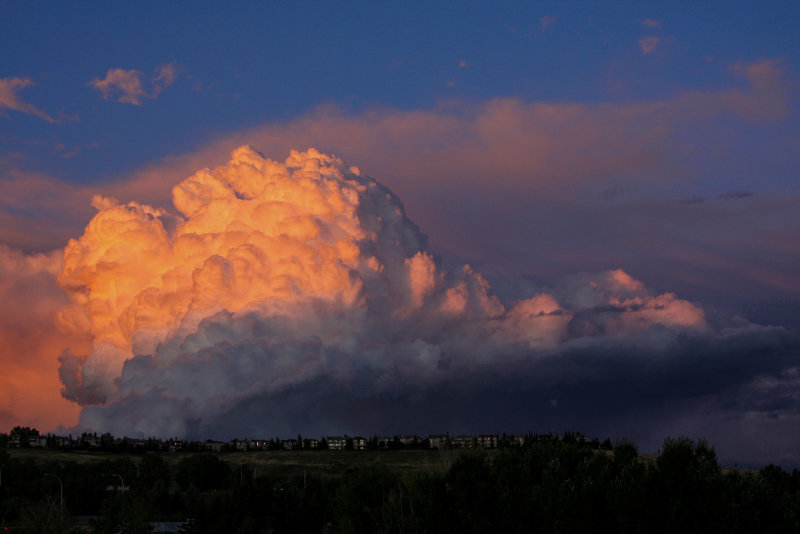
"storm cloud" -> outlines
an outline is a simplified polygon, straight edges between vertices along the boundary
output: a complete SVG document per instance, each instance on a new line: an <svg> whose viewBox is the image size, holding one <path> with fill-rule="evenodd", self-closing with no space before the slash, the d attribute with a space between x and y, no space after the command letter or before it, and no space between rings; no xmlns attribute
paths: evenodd
<svg viewBox="0 0 800 534"><path fill-rule="evenodd" d="M173 188L175 212L98 196L93 203L99 211L81 238L69 241L59 281L73 303L60 311L61 324L93 339L93 349L83 354L67 350L60 357L64 396L83 405L79 428L123 434L201 437L292 435L298 432L396 432L572 430L636 438L649 445L679 420L723 418L730 429L747 416L794 425L798 416L795 396L800 345L797 334L782 328L756 326L742 319L710 320L702 308L671 293L655 293L620 268L565 276L557 285L518 299L500 298L480 273L468 265L448 269L427 246L425 235L406 215L400 200L384 186L339 159L312 150L291 153L285 164L271 161L249 147L239 147L225 166L199 171ZM731 457L751 461L754 442L731 449ZM771 453L783 462L795 462L788 440Z"/></svg>

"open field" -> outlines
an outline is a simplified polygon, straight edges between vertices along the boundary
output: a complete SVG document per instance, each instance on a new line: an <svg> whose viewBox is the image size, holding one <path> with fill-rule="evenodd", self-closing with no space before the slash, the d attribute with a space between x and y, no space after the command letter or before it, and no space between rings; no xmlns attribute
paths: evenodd
<svg viewBox="0 0 800 534"><path fill-rule="evenodd" d="M234 467L243 466L256 476L294 476L298 475L339 476L349 469L381 464L386 465L392 472L413 471L445 472L459 455L472 452L492 456L497 453L497 449L445 449L441 450L409 449L408 450L334 451L329 450L222 452L213 454ZM171 466L175 466L182 459L190 455L203 454L198 452L120 453L77 451L59 451L45 449L11 448L6 450L12 458L21 459L31 458L35 463L63 462L92 463L128 457L136 464L147 454L158 454ZM733 471L744 472L755 472L755 470L740 467L720 466L723 474ZM658 459L656 454L639 454L640 462L653 463ZM599 451L600 454L614 454L610 451Z"/></svg>
<svg viewBox="0 0 800 534"><path fill-rule="evenodd" d="M286 476L301 475L305 473L326 476L337 476L352 468L381 464L385 465L393 472L413 470L446 471L457 456L469 451L464 449L458 450L412 450L350 451L313 450L301 451L278 450L274 451L229 452L213 453L218 457L234 467L243 465L257 476ZM6 449L12 458L21 459L31 458L35 463L62 462L91 463L128 457L137 464L145 454L159 454L169 465L174 466L182 459L190 455L203 454L196 452L167 452L138 454L78 451L60 451L37 449L13 449ZM495 454L495 450L482 451L490 455Z"/></svg>

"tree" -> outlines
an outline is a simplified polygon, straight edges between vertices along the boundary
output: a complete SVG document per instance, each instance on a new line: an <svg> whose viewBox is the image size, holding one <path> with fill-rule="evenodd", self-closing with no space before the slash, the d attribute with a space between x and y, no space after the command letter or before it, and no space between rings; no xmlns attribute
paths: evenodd
<svg viewBox="0 0 800 534"><path fill-rule="evenodd" d="M223 488L229 479L231 474L231 470L227 464L216 456L209 454L198 454L188 456L182 459L177 466L176 475L176 480L182 489L187 489L191 486L202 492Z"/></svg>
<svg viewBox="0 0 800 534"><path fill-rule="evenodd" d="M162 456L154 454L146 454L139 462L138 467L139 479L143 487L152 487L158 482L162 482L168 486L170 479L170 474L169 467Z"/></svg>
<svg viewBox="0 0 800 534"><path fill-rule="evenodd" d="M60 534L64 532L68 532L70 527L70 519L68 513L61 505L58 499L48 498L47 499L30 504L24 507L20 519L18 527L23 531L40 534Z"/></svg>
<svg viewBox="0 0 800 534"><path fill-rule="evenodd" d="M636 444L629 440L624 439L616 443L613 448L614 460L614 470L618 473L626 466L638 461L639 454Z"/></svg>
<svg viewBox="0 0 800 534"><path fill-rule="evenodd" d="M18 441L20 447L29 447L29 438L39 436L39 432L36 428L27 427L15 426L9 435L10 440L14 440Z"/></svg>
<svg viewBox="0 0 800 534"><path fill-rule="evenodd" d="M385 465L379 464L346 472L342 478L342 482L336 494L335 510L337 531L344 533L357 533L382 531L380 527L383 515L383 506L389 499L390 494L397 489L398 485L396 478Z"/></svg>
<svg viewBox="0 0 800 534"><path fill-rule="evenodd" d="M721 505L716 490L720 483L720 470L714 449L703 439L695 443L689 438L682 437L675 439L666 438L656 463L653 482L655 493L654 498L662 503L656 515L659 528L671 532L706 532L714 530L713 518L718 514L716 509Z"/></svg>
<svg viewBox="0 0 800 534"><path fill-rule="evenodd" d="M141 497L135 494L121 493L116 493L105 500L101 508L101 515L92 519L90 524L94 532L101 534L148 534L153 531L151 524L146 520L150 514L149 508Z"/></svg>

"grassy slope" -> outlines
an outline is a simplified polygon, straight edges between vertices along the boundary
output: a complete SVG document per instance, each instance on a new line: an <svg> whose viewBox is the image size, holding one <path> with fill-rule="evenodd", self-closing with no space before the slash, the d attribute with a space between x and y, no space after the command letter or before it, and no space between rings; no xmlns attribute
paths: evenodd
<svg viewBox="0 0 800 534"><path fill-rule="evenodd" d="M471 451L465 448L454 450L406 450L384 451L335 451L325 450L291 451L282 450L274 451L228 452L215 454L233 467L243 465L258 476L283 476L302 475L304 471L309 474L328 476L340 475L350 468L379 464L384 464L394 472L413 470L436 471L446 471L458 455ZM31 457L36 463L57 462L74 462L83 463L117 459L127 456L137 463L144 454L124 454L100 452L70 451L60 451L37 449L6 449L12 458L22 459ZM159 454L172 466L188 455L197 454L184 452L172 453L148 453ZM657 455L641 454L640 460L650 463L656 461ZM731 471L747 472L752 470L733 467L721 466L723 473ZM496 454L497 450L482 451L490 455Z"/></svg>
<svg viewBox="0 0 800 534"><path fill-rule="evenodd" d="M300 475L304 472L332 476L341 474L351 468L379 464L385 464L390 470L398 472L408 470L446 470L457 455L467 450L407 450L385 451L331 451L327 450L293 451L278 451L225 452L215 454L235 468L242 464L259 475L281 476L286 475ZM144 455L77 451L70 452L38 449L5 449L12 458L21 459L29 458L38 463L57 462L71 462L86 463L130 457L134 462L138 462ZM173 467L183 458L194 453L165 453L147 453L160 455ZM496 451L487 451L490 455Z"/></svg>

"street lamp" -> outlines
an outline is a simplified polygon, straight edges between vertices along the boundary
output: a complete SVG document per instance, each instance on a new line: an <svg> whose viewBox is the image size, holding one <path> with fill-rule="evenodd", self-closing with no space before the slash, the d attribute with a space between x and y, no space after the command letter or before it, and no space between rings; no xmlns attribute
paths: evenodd
<svg viewBox="0 0 800 534"><path fill-rule="evenodd" d="M47 473L43 476L54 478L58 480L60 485L60 506L63 511L63 484L61 480L58 476L51 474L47 474Z"/></svg>
<svg viewBox="0 0 800 534"><path fill-rule="evenodd" d="M111 475L117 477L120 479L121 483L121 490L119 491L125 491L126 489L124 483L123 477L121 475L117 474L113 474Z"/></svg>

